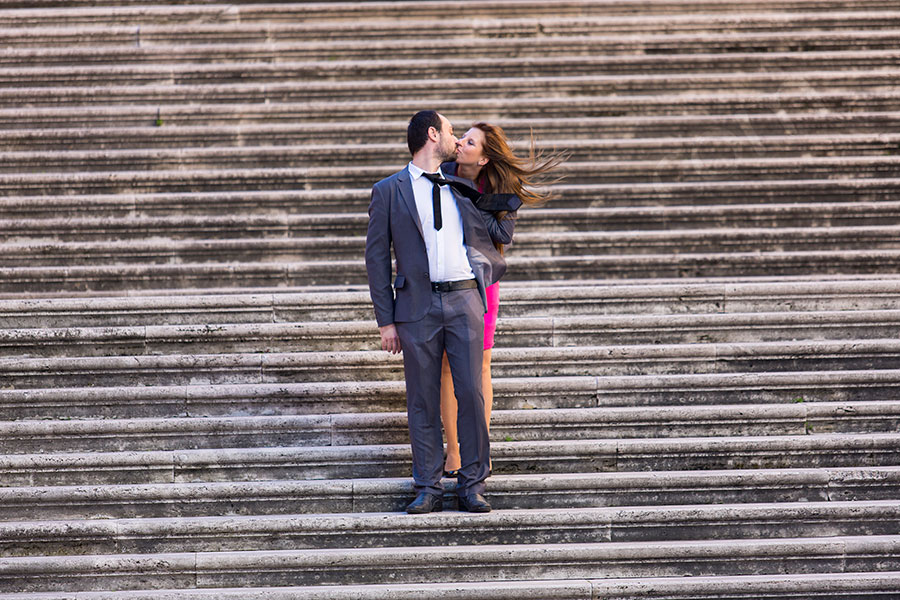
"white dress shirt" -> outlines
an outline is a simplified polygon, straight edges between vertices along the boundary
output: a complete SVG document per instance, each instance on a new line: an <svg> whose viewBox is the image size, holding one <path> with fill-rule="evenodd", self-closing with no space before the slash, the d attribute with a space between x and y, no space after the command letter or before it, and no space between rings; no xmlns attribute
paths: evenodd
<svg viewBox="0 0 900 600"><path fill-rule="evenodd" d="M425 171L410 162L408 167L411 177L417 210L423 233L429 264L430 277L432 282L440 282L469 280L474 278L474 273L469 263L464 237L462 218L457 205L456 199L448 186L440 186L442 227L439 231L434 229L432 191L433 183L422 175ZM439 168L437 174L443 178Z"/></svg>

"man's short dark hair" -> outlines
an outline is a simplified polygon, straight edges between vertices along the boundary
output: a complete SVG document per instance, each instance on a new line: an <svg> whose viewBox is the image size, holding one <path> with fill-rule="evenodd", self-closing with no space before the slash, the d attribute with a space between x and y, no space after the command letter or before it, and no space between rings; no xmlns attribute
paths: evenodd
<svg viewBox="0 0 900 600"><path fill-rule="evenodd" d="M415 155L426 143L428 139L428 131L430 127L434 127L438 132L442 132L442 124L439 114L433 110L425 110L417 113L411 118L408 128L408 147L411 155Z"/></svg>

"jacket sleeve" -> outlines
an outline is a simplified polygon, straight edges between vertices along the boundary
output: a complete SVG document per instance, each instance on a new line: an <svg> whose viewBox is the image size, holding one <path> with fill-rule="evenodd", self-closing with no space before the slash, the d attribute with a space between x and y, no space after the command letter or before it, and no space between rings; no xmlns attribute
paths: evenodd
<svg viewBox="0 0 900 600"><path fill-rule="evenodd" d="M478 209L493 242L505 245L512 243L517 213L513 212L506 214L501 220L497 220L496 213Z"/></svg>
<svg viewBox="0 0 900 600"><path fill-rule="evenodd" d="M389 197L382 186L376 185L373 189L368 213L369 217L365 253L365 258L370 294L374 307L377 324L381 327L394 322L394 298L391 283L391 270L392 272L390 213L388 205Z"/></svg>

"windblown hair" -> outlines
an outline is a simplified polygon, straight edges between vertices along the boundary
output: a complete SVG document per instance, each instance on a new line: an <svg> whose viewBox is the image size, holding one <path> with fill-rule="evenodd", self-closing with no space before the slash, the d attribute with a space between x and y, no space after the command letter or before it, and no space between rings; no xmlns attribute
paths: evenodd
<svg viewBox="0 0 900 600"><path fill-rule="evenodd" d="M549 156L535 150L535 141L532 134L528 160L517 157L510 148L507 136L501 127L484 122L479 122L472 125L484 133L485 139L482 152L489 160L482 168L475 183L483 187L484 191L490 193L515 193L525 205L542 204L553 198L550 193L537 191L533 188L542 185L548 185L560 182L561 176L548 181L544 176L557 167L569 157L567 153L551 153Z"/></svg>

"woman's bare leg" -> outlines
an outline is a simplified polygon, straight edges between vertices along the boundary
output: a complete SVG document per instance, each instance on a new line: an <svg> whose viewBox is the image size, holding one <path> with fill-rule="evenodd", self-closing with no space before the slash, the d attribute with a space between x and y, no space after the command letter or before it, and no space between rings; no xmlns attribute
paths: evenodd
<svg viewBox="0 0 900 600"><path fill-rule="evenodd" d="M443 360L441 382L441 416L444 429L446 444L446 457L444 470L449 472L460 469L461 461L459 451L457 428L457 402L455 397L449 365L445 354ZM489 430L493 399L493 393L491 375L491 349L484 350L483 361L482 382L486 422Z"/></svg>
<svg viewBox="0 0 900 600"><path fill-rule="evenodd" d="M444 430L446 445L446 456L444 470L448 472L458 470L461 464L457 431L457 413L458 409L448 360L445 352L442 362L441 389L441 416Z"/></svg>
<svg viewBox="0 0 900 600"><path fill-rule="evenodd" d="M484 350L483 361L482 382L486 423L489 431L490 425L493 397L493 393L491 373L491 348Z"/></svg>

